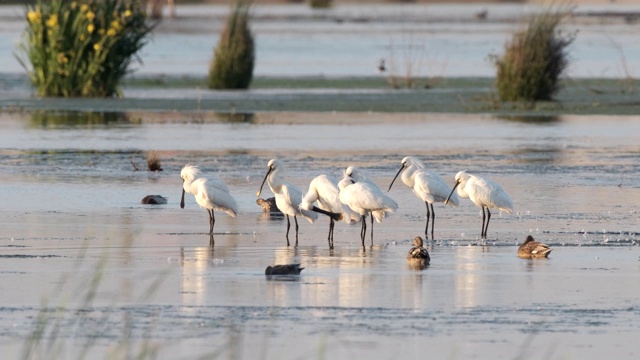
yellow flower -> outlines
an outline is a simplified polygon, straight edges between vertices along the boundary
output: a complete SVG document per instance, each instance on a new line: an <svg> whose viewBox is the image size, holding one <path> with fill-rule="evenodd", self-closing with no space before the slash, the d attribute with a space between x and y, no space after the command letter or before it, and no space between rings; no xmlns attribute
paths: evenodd
<svg viewBox="0 0 640 360"><path fill-rule="evenodd" d="M38 11L30 11L27 13L27 17L30 23L40 23L41 21L41 13Z"/></svg>
<svg viewBox="0 0 640 360"><path fill-rule="evenodd" d="M112 21L111 25L114 30L116 30L116 31L121 29L121 27L120 23L116 20Z"/></svg>
<svg viewBox="0 0 640 360"><path fill-rule="evenodd" d="M96 42L93 47L95 51L100 51L102 47L101 48L101 44L97 43Z"/></svg>
<svg viewBox="0 0 640 360"><path fill-rule="evenodd" d="M87 30L89 33L93 33L93 32L95 28L96 27L92 24L90 24L87 26Z"/></svg>
<svg viewBox="0 0 640 360"><path fill-rule="evenodd" d="M90 12L87 12L85 16L86 16L87 19L91 21L92 20L95 18L95 13L91 12L93 11L88 11Z"/></svg>
<svg viewBox="0 0 640 360"><path fill-rule="evenodd" d="M52 14L46 22L46 24L47 26L52 28L57 26L58 24L58 18L57 14Z"/></svg>
<svg viewBox="0 0 640 360"><path fill-rule="evenodd" d="M82 4L80 8L81 12L83 12L83 13L87 11L89 8L90 7L86 4Z"/></svg>
<svg viewBox="0 0 640 360"><path fill-rule="evenodd" d="M74 10L75 10L75 9L77 6L77 2L73 1L71 4L71 9Z"/></svg>
<svg viewBox="0 0 640 360"><path fill-rule="evenodd" d="M81 41L84 41L86 38L82 33L79 38Z"/></svg>
<svg viewBox="0 0 640 360"><path fill-rule="evenodd" d="M105 30L101 28L101 29L98 30L98 34L100 35L104 35L105 34Z"/></svg>
<svg viewBox="0 0 640 360"><path fill-rule="evenodd" d="M124 13L124 17L126 18L131 16L132 14L133 13L129 10L126 10Z"/></svg>
<svg viewBox="0 0 640 360"><path fill-rule="evenodd" d="M115 36L117 32L116 31L115 29L111 28L107 31L107 35L110 36Z"/></svg>
<svg viewBox="0 0 640 360"><path fill-rule="evenodd" d="M65 64L63 63L68 63L69 60L68 59L65 55L64 53L58 53L57 55L57 59L58 63Z"/></svg>

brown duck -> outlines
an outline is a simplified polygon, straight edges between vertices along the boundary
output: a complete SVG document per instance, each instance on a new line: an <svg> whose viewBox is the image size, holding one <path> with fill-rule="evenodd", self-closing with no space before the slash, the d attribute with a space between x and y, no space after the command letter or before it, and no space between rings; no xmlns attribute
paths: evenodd
<svg viewBox="0 0 640 360"><path fill-rule="evenodd" d="M407 256L408 261L413 264L419 264L423 266L429 265L430 261L430 256L426 248L423 247L423 240L420 236L416 236L413 241L413 246L410 250Z"/></svg>
<svg viewBox="0 0 640 360"><path fill-rule="evenodd" d="M524 242L518 249L517 257L530 259L531 258L545 258L549 255L552 250L548 245L535 241L533 237L529 235Z"/></svg>

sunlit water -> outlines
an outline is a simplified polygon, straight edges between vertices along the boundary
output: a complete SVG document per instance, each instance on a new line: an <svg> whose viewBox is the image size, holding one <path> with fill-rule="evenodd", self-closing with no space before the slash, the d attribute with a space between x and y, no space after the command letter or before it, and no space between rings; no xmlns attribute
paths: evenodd
<svg viewBox="0 0 640 360"><path fill-rule="evenodd" d="M90 354L140 354L146 346L164 359L219 355L227 358L268 359L324 357L387 358L422 358L426 352L437 358L537 358L595 359L604 357L637 358L640 348L635 340L640 315L638 286L640 219L639 117L565 116L554 118L500 118L478 115L303 113L260 113L242 117L248 122L202 121L183 114L100 114L82 115L6 112L0 115L0 275L4 289L0 296L0 343L8 356L16 355L38 329L38 313L46 332L40 351L50 343L65 347L57 357L67 357L87 348ZM374 227L373 247L360 248L359 225L336 224L334 251L327 246L328 219L322 218L312 225L300 219L300 246L285 247L285 220L264 216L254 199L270 158L279 157L288 168L288 180L304 190L314 176L325 173L337 179L348 165L357 165L382 188L386 190L405 155L416 155L453 185L453 174L465 168L500 182L515 201L515 214L493 214L486 244L479 239L481 220L479 210L466 200L457 209L436 204L435 242L430 242L431 266L419 272L408 267L405 258L413 236L424 234L425 206L400 182L388 194L400 204L397 213ZM209 246L207 215L188 194L185 210L179 208L181 166L191 162L227 181L241 208L236 219L218 213L212 250ZM516 245L529 234L555 248L548 260L532 261L516 258ZM305 268L298 281L266 281L264 267L278 263L302 263ZM144 151L157 150L162 162L163 172L134 171L132 161L144 170ZM138 204L148 193L168 196L168 205L148 206Z"/></svg>

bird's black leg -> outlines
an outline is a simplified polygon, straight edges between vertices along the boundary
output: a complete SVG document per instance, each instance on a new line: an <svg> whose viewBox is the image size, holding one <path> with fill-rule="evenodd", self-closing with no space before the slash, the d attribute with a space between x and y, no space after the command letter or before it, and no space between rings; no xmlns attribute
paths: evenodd
<svg viewBox="0 0 640 360"><path fill-rule="evenodd" d="M364 240L365 242L366 226L366 216L362 216L362 220L361 235L362 246L363 248L365 247Z"/></svg>
<svg viewBox="0 0 640 360"><path fill-rule="evenodd" d="M433 204L430 204L431 210L431 234L432 240L435 240L434 235L435 216L435 212L433 206Z"/></svg>
<svg viewBox="0 0 640 360"><path fill-rule="evenodd" d="M287 223L286 240L287 238L287 246L290 246L289 240L289 236L290 224L289 215L286 215Z"/></svg>
<svg viewBox="0 0 640 360"><path fill-rule="evenodd" d="M329 245L329 249L333 249L333 237L334 225L334 221L331 217L330 219L330 226L328 239Z"/></svg>
<svg viewBox="0 0 640 360"><path fill-rule="evenodd" d="M487 222L485 226L484 239L488 238L487 237L488 227L491 216L491 213L489 208L487 208Z"/></svg>
<svg viewBox="0 0 640 360"><path fill-rule="evenodd" d="M210 234L210 242L209 246L212 248L213 248L215 243L213 234Z"/></svg>
<svg viewBox="0 0 640 360"><path fill-rule="evenodd" d="M427 240L428 238L428 231L430 218L430 214L429 203L425 201L426 209L426 219L425 236Z"/></svg>
<svg viewBox="0 0 640 360"><path fill-rule="evenodd" d="M486 208L482 207L482 212L483 216L482 220L481 238L484 239L485 237L484 232L485 234L485 220L486 218L485 209Z"/></svg>
<svg viewBox="0 0 640 360"><path fill-rule="evenodd" d="M299 228L297 220L297 218L298 217L294 216L295 225L296 235L296 246L298 246L298 232Z"/></svg>
<svg viewBox="0 0 640 360"><path fill-rule="evenodd" d="M370 215L371 220L370 225L371 223L371 246L373 246L373 232L374 218L372 212Z"/></svg>
<svg viewBox="0 0 640 360"><path fill-rule="evenodd" d="M209 233L212 234L213 232L213 223L212 214L212 210L206 209L209 216L210 224L210 229Z"/></svg>

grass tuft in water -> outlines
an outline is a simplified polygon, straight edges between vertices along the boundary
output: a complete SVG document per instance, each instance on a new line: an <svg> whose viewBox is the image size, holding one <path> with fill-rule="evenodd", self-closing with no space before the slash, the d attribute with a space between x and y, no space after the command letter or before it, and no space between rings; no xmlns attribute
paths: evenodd
<svg viewBox="0 0 640 360"><path fill-rule="evenodd" d="M493 59L497 68L496 84L498 95L502 101L532 101L551 100L560 89L560 84L559 80L569 65L567 49L576 36L572 33L562 33L558 28L561 20L569 15L574 7L560 7L556 8L552 6L542 13L532 16L526 29L519 31L505 45L505 52L502 57Z"/></svg>

